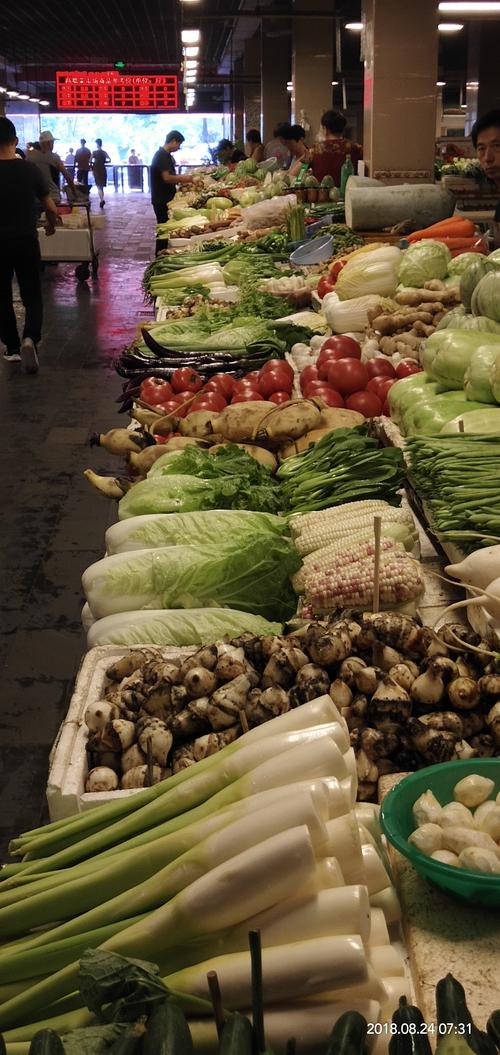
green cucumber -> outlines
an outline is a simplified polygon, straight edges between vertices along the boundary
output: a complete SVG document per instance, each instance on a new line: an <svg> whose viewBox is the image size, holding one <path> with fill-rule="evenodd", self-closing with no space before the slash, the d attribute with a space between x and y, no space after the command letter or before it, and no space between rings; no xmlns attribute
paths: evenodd
<svg viewBox="0 0 500 1055"><path fill-rule="evenodd" d="M365 1018L359 1013L355 1011L349 1011L341 1015L333 1028L329 1038L326 1055L363 1055L367 1030L367 1023Z"/></svg>
<svg viewBox="0 0 500 1055"><path fill-rule="evenodd" d="M500 1010L493 1011L488 1020L486 1028L489 1036L496 1046L496 1048L500 1050Z"/></svg>
<svg viewBox="0 0 500 1055"><path fill-rule="evenodd" d="M39 1031L34 1035L31 1041L29 1051L29 1055L64 1055L64 1048L60 1036L54 1030L46 1028Z"/></svg>
<svg viewBox="0 0 500 1055"><path fill-rule="evenodd" d="M142 1051L143 1055L194 1055L194 1049L190 1030L183 1012L176 1004L166 1001L156 1007L148 1019L146 1032L144 1036Z"/></svg>
<svg viewBox="0 0 500 1055"><path fill-rule="evenodd" d="M468 1008L463 986L449 973L445 978L441 979L436 985L436 1001L438 1032L437 1055L446 1055L448 1048L445 1041L453 1036L464 1040L467 1047L477 1055L496 1055L496 1045L487 1033L480 1030L475 1026ZM451 1026L455 1027L453 1033L449 1032Z"/></svg>
<svg viewBox="0 0 500 1055"><path fill-rule="evenodd" d="M408 1004L406 997L402 996L399 1001L399 1005L392 1017L392 1022L396 1027L396 1032L392 1034L388 1045L389 1055L432 1055L425 1022L422 1014L419 1008Z"/></svg>
<svg viewBox="0 0 500 1055"><path fill-rule="evenodd" d="M218 1055L252 1055L253 1046L252 1031L252 1027L249 1019L237 1013L231 1015L226 1019L221 1033L219 1047Z"/></svg>

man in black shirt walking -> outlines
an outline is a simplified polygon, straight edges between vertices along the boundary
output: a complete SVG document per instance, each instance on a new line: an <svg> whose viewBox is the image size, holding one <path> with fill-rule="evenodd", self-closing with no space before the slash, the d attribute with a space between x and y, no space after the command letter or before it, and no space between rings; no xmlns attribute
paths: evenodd
<svg viewBox="0 0 500 1055"><path fill-rule="evenodd" d="M40 252L36 228L38 212L37 198L45 210L47 221L46 234L53 234L58 219L57 210L49 194L48 184L37 167L16 157L17 138L15 126L9 119L0 116L0 340L7 346L3 356L8 362L21 361L26 373L36 373L38 369L37 345L41 337L42 316L43 312L40 278ZM13 305L12 282L14 273L17 277L22 301L25 308L25 321L22 343L20 342Z"/></svg>
<svg viewBox="0 0 500 1055"><path fill-rule="evenodd" d="M175 196L177 184L191 184L194 178L190 175L177 175L172 154L178 150L184 141L184 137L180 131L172 130L166 137L165 144L154 155L150 169L150 178L151 198L156 217L158 223L165 223L168 219L168 204Z"/></svg>

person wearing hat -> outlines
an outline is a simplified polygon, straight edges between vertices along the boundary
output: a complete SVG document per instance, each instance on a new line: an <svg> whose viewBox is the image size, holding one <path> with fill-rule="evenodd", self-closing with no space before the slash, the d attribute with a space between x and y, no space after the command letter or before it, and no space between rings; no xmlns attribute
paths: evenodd
<svg viewBox="0 0 500 1055"><path fill-rule="evenodd" d="M5 346L4 359L9 362L20 361L26 373L36 373L38 369L37 345L40 340L43 310L40 277L40 251L36 228L39 202L46 214L46 234L52 235L58 222L57 210L49 194L47 182L38 168L16 158L17 135L15 125L7 117L0 117L0 195L4 206L0 215L0 339ZM22 342L20 341L13 304L12 280L15 273L26 314Z"/></svg>
<svg viewBox="0 0 500 1055"><path fill-rule="evenodd" d="M61 195L59 183L59 174L63 175L69 187L75 192L75 185L72 177L59 156L53 149L55 140L51 131L44 130L39 135L40 150L28 151L27 161L36 165L48 183L50 196L56 205L61 203Z"/></svg>

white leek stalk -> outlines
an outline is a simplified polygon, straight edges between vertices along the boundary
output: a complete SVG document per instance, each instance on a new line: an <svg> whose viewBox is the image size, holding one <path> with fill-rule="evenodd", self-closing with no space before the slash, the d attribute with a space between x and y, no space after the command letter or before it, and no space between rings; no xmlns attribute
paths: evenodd
<svg viewBox="0 0 500 1055"><path fill-rule="evenodd" d="M371 912L370 945L376 947L390 944L390 938L384 913L382 909L371 907Z"/></svg>
<svg viewBox="0 0 500 1055"><path fill-rule="evenodd" d="M266 1005L292 1000L314 993L344 988L365 983L368 975L364 946L359 936L324 937L262 949L262 962L264 983L263 996ZM225 1007L229 1009L242 1009L251 1005L251 963L248 951L214 957L195 966L169 975L163 979L168 988L209 999L207 976L208 971L215 971L218 977Z"/></svg>
<svg viewBox="0 0 500 1055"><path fill-rule="evenodd" d="M302 1003L306 1003L310 1005L316 1005L340 1001L347 1004L351 998L355 1001L362 999L374 1000L380 1003L385 1003L388 998L382 979L368 962L368 974L366 982L356 984L355 986L333 991L317 993L307 997Z"/></svg>
<svg viewBox="0 0 500 1055"><path fill-rule="evenodd" d="M373 908L380 908L383 912L388 926L401 921L401 908L396 891L393 886L389 886L377 893L370 896L370 903Z"/></svg>
<svg viewBox="0 0 500 1055"><path fill-rule="evenodd" d="M373 844L362 844L362 850L363 864L365 876L365 881L370 895L378 893L391 885L391 881Z"/></svg>
<svg viewBox="0 0 500 1055"><path fill-rule="evenodd" d="M362 850L358 826L354 814L349 814L344 817L339 817L326 823L328 837L320 851L326 856L335 856L338 860L344 876L346 883L365 883Z"/></svg>
<svg viewBox="0 0 500 1055"><path fill-rule="evenodd" d="M395 947L391 945L372 946L370 943L368 950L368 960L374 970L379 976L386 977L390 977L405 976L405 967L403 958Z"/></svg>

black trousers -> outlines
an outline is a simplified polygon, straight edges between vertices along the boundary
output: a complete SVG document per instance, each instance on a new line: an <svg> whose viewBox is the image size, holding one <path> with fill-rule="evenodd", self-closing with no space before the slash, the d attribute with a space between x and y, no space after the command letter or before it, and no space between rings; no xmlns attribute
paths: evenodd
<svg viewBox="0 0 500 1055"><path fill-rule="evenodd" d="M89 170L78 169L77 174L77 182L83 185L88 186L89 174Z"/></svg>
<svg viewBox="0 0 500 1055"><path fill-rule="evenodd" d="M36 345L41 340L41 334L43 311L40 275L40 250L37 235L0 239L0 339L10 352L19 350L20 342L13 305L12 282L14 273L18 281L21 297L25 310L25 320L23 336L31 338Z"/></svg>
<svg viewBox="0 0 500 1055"><path fill-rule="evenodd" d="M152 202L153 207L156 217L157 223L164 223L168 221L169 215L167 202ZM167 248L168 244L168 239L161 239L157 238L155 245L155 255L157 256L161 250Z"/></svg>

